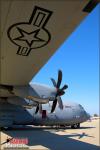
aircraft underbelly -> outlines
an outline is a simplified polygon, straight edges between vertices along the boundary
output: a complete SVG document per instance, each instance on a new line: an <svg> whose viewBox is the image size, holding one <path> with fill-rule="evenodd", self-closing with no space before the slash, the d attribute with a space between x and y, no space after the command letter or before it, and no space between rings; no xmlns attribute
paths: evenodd
<svg viewBox="0 0 100 150"><path fill-rule="evenodd" d="M28 111L25 111L27 110L23 108L19 106L18 106L8 103L5 101L1 102L0 103L0 127L7 127L18 124L32 124L33 122L33 118Z"/></svg>
<svg viewBox="0 0 100 150"><path fill-rule="evenodd" d="M35 125L63 125L64 124L69 125L74 123L74 117L73 113L69 108L69 112L68 110L66 114L66 111L61 111L63 112L59 111L61 112L58 111L52 114L51 113L47 113L47 116L44 118L42 118L42 114L34 114L34 121Z"/></svg>

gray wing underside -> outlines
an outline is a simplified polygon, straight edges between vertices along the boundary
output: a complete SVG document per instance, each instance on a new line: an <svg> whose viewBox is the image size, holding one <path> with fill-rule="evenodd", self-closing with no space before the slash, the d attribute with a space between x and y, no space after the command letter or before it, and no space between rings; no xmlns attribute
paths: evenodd
<svg viewBox="0 0 100 150"><path fill-rule="evenodd" d="M74 1L60 0L62 1L52 0L54 1L48 0L40 0L42 1L36 0L20 0L22 1L16 0L4 0L6 1L1 0L1 29L0 38L1 42L0 53L0 84L11 85L24 85L28 84L30 80L34 77L45 64L67 37L72 33L75 28L87 14L87 13L83 11L83 9L86 5L88 2L88 0L80 1L81 0Z"/></svg>

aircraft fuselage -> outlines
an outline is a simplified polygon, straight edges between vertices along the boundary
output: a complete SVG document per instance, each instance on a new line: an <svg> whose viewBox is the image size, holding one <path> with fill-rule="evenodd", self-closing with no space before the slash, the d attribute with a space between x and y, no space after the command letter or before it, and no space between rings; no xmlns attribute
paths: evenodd
<svg viewBox="0 0 100 150"><path fill-rule="evenodd" d="M72 103L67 103L69 104L64 105L64 109L62 110L61 110L57 107L54 113L50 113L48 107L46 110L46 115L44 118L42 112L41 114L39 113L35 114L35 108L30 109L26 109L20 106L15 105L5 102L7 101L4 101L0 102L0 127L10 127L14 125L44 125L48 126L55 125L70 125L83 122L89 119L89 116L81 105Z"/></svg>

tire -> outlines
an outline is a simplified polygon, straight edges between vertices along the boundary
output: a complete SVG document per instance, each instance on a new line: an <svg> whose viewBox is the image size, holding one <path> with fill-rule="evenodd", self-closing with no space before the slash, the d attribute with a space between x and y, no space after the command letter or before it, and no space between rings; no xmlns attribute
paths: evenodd
<svg viewBox="0 0 100 150"><path fill-rule="evenodd" d="M73 129L77 129L80 128L80 123L75 124L71 125L72 130Z"/></svg>

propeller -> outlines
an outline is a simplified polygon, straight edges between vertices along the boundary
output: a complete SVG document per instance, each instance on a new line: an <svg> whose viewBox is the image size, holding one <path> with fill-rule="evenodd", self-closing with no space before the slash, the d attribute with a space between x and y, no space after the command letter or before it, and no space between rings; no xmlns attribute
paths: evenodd
<svg viewBox="0 0 100 150"><path fill-rule="evenodd" d="M38 103L36 107L35 114L39 113L37 112L42 113L42 104L40 104Z"/></svg>
<svg viewBox="0 0 100 150"><path fill-rule="evenodd" d="M55 79L51 78L51 80L54 86L57 90L56 97L55 95L55 100L53 102L51 110L51 113L53 113L56 107L57 103L58 102L60 110L61 109L63 109L63 104L62 100L60 96L64 95L65 93L64 89L65 91L68 87L69 86L65 84L62 88L60 88L62 80L62 72L60 69L58 72L58 79L56 83Z"/></svg>

